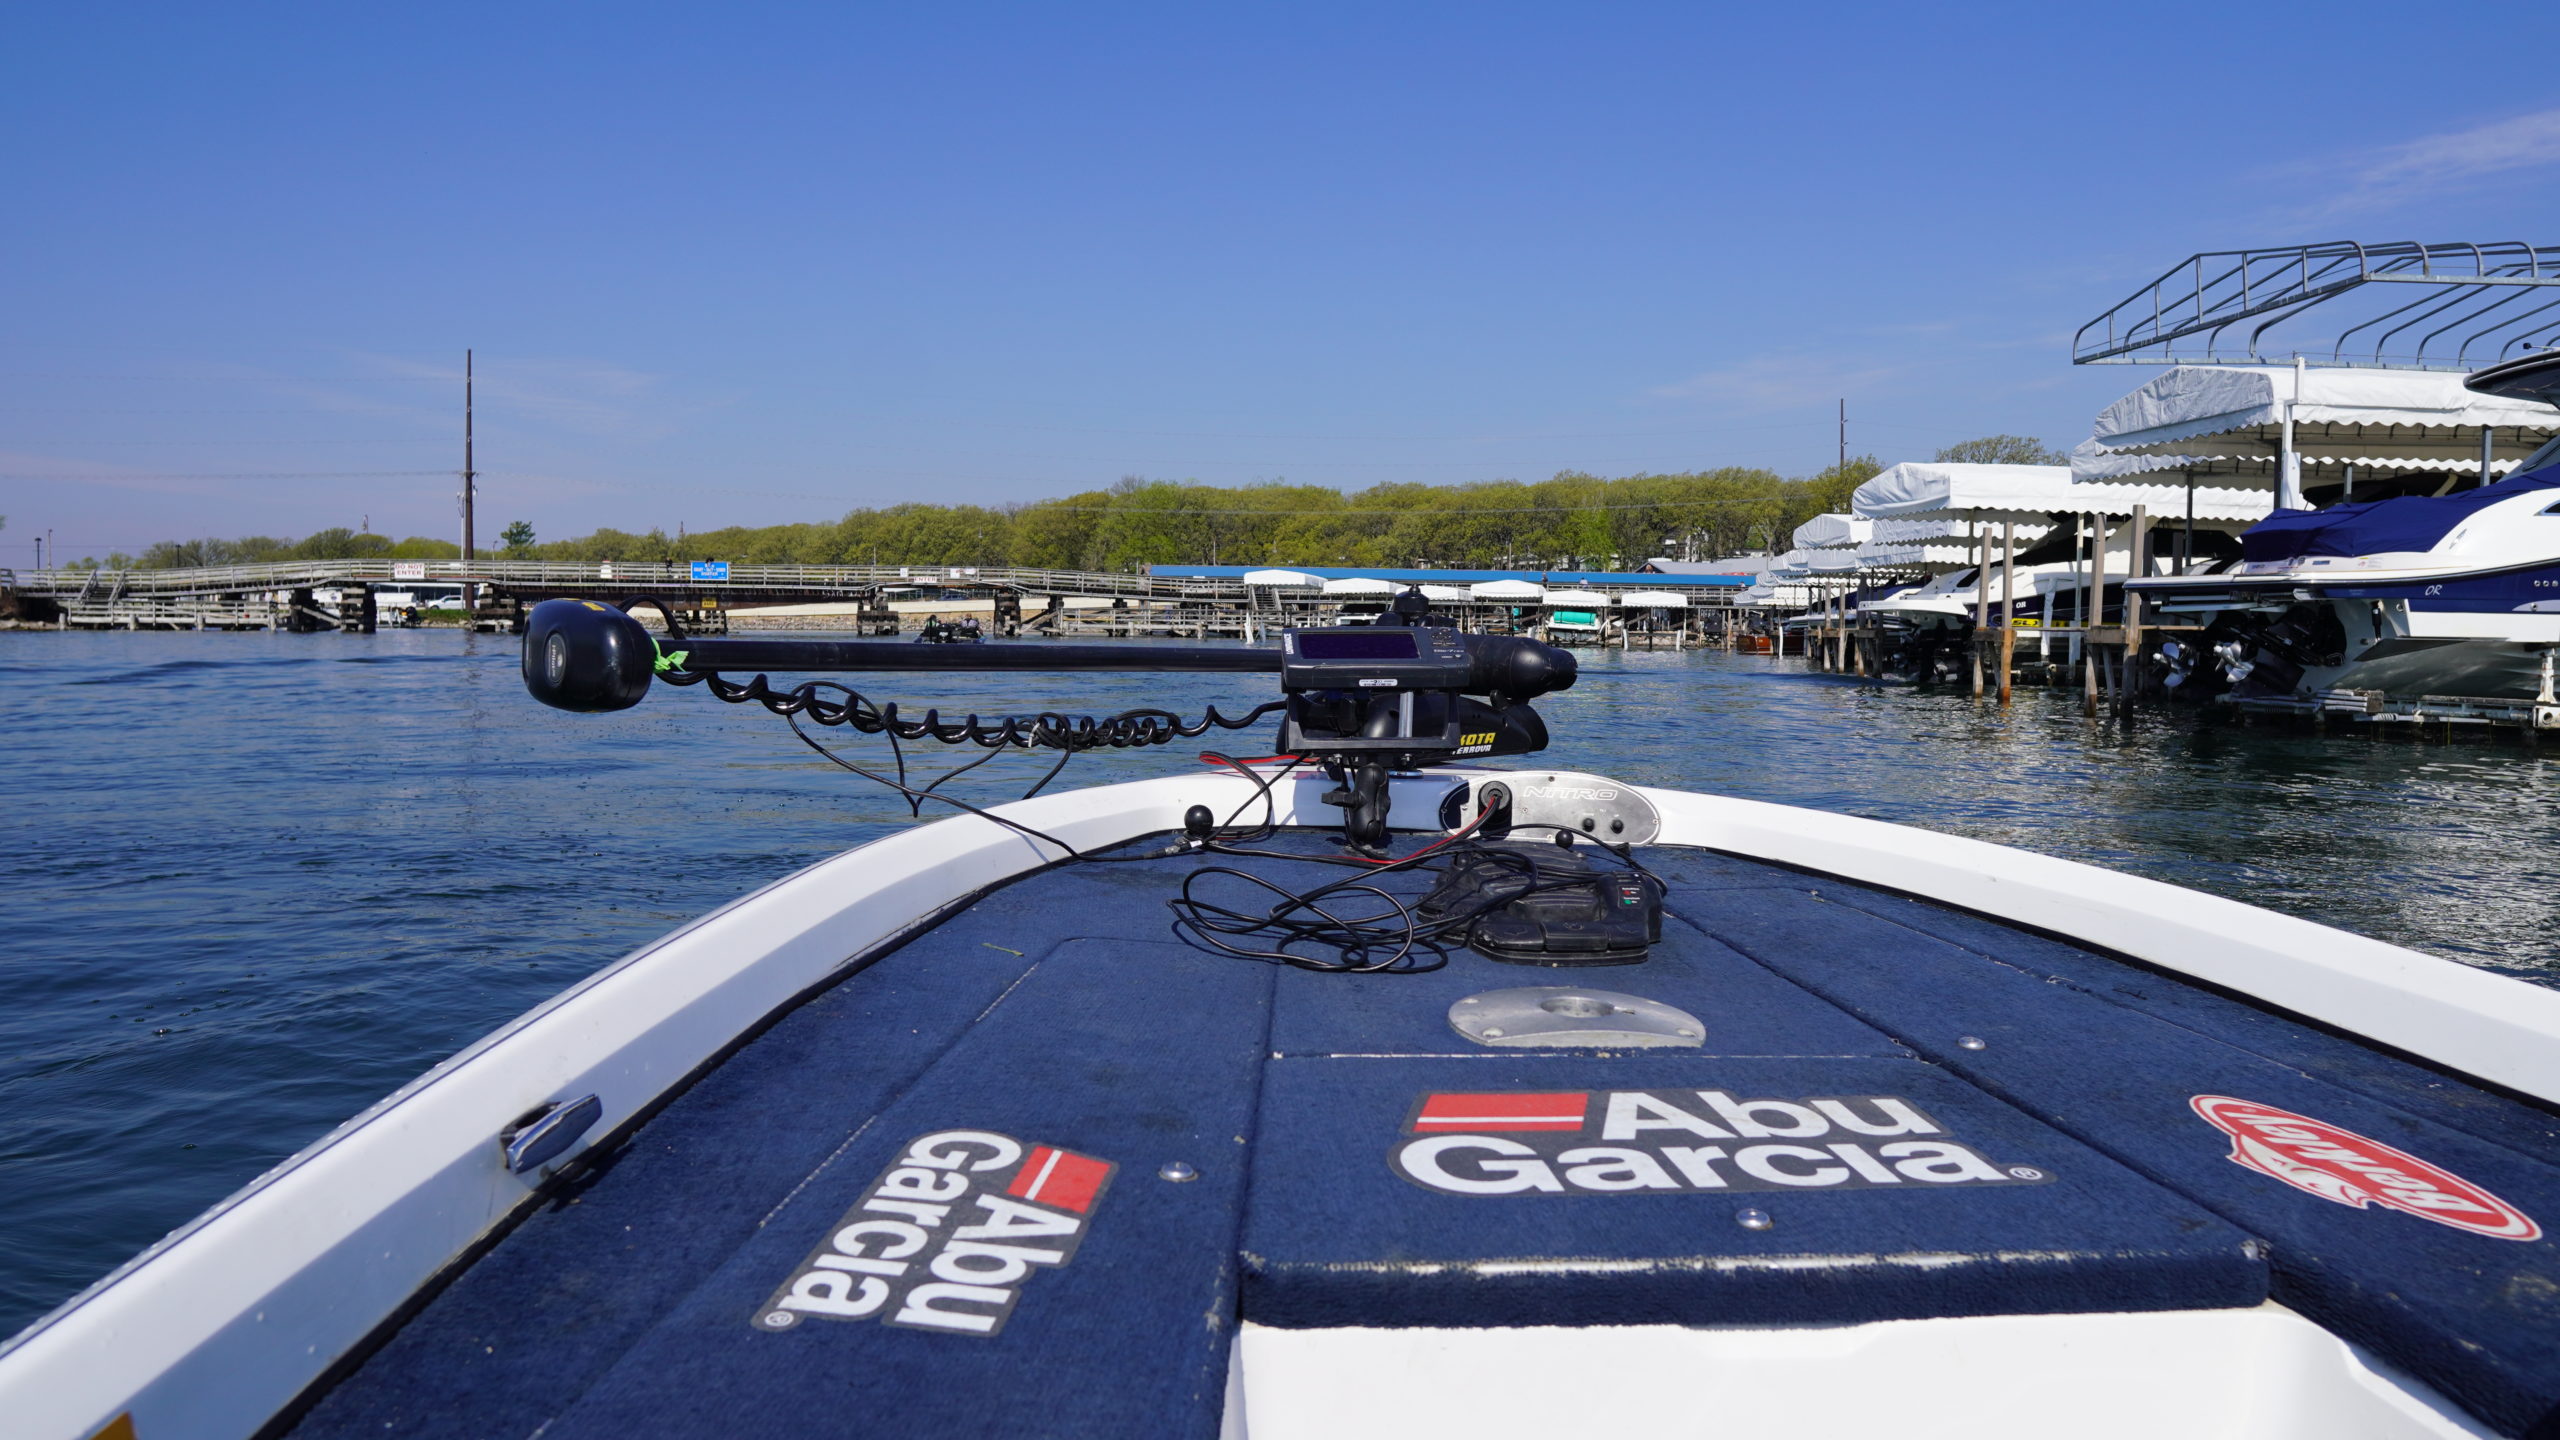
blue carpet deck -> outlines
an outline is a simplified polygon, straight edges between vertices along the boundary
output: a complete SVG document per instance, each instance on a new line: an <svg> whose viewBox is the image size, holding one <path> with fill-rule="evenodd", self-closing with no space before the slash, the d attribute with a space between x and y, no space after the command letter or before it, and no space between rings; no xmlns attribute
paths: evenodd
<svg viewBox="0 0 2560 1440"><path fill-rule="evenodd" d="M1704 852L1646 852L1671 887L1664 940L1645 966L1550 972L1460 955L1425 975L1319 975L1205 953L1172 936L1163 902L1192 860L1060 868L1004 888L794 1010L675 1100L600 1168L515 1229L304 1412L295 1436L1216 1435L1234 1324L1836 1323L1911 1316L2249 1306L2271 1294L2444 1390L2507 1434L2540 1433L2560 1406L2560 1260L2550 1239L2506 1240L2390 1206L2341 1203L2231 1161L2232 1141L2189 1103L2216 1094L2313 1118L2416 1156L2539 1218L2560 1217L2560 1129L2545 1112L2100 953L1915 900ZM1613 1052L1484 1050L1449 1029L1448 1006L1483 990L1547 983L1624 990L1685 1008L1706 1022L1702 1050ZM1340 872L1301 862L1232 861L1298 889Z"/></svg>

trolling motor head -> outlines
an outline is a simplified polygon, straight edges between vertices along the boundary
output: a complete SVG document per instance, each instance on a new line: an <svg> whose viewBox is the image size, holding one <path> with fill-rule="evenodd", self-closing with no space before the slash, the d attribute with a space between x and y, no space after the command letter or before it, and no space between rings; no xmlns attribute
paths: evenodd
<svg viewBox="0 0 2560 1440"><path fill-rule="evenodd" d="M607 712L638 705L647 693L657 661L656 643L641 622L621 609L593 601L558 599L538 603L528 615L522 653L522 673L528 692L548 706L579 712Z"/></svg>
<svg viewBox="0 0 2560 1440"><path fill-rule="evenodd" d="M1529 700L1574 684L1579 665L1570 652L1526 638L1466 634L1431 613L1417 587L1401 595L1389 615L1368 626L1284 631L1280 677L1287 704L1277 750L1318 761L1338 786L1323 799L1344 809L1346 837L1357 850L1376 852L1385 846L1390 773L1453 758L1530 753L1545 748L1549 734Z"/></svg>

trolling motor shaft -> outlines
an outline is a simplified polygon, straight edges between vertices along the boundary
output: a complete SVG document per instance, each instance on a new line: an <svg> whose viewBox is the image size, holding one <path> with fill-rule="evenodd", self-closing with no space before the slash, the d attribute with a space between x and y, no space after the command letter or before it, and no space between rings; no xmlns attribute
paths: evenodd
<svg viewBox="0 0 2560 1440"><path fill-rule="evenodd" d="M1397 608L1402 624L1283 631L1280 649L1094 645L924 646L879 642L656 637L624 610L589 600L545 600L528 614L522 662L526 688L547 706L581 712L609 712L637 705L658 677L684 684L729 673L759 672L756 685L727 688L723 698L777 701L760 672L912 672L1047 673L1090 671L1278 674L1286 705L1276 750L1316 762L1338 786L1325 800L1344 809L1346 834L1357 847L1373 850L1385 843L1389 772L1459 757L1530 753L1546 747L1548 732L1528 700L1573 685L1579 668L1571 653L1527 638L1479 635L1427 624L1416 594Z"/></svg>
<svg viewBox="0 0 2560 1440"><path fill-rule="evenodd" d="M556 708L584 712L614 711L640 704L656 674L902 672L1044 673L1086 671L1277 673L1282 665L1276 652L1238 648L1068 645L921 646L888 642L679 637L662 644L632 614L596 601L555 599L537 604L528 616L523 653L523 678L533 697Z"/></svg>

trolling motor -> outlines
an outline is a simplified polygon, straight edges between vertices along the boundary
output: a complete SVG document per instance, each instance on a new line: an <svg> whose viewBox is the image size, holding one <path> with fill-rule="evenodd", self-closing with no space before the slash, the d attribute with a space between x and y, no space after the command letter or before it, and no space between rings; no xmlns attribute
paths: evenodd
<svg viewBox="0 0 2560 1440"><path fill-rule="evenodd" d="M724 681L723 672L998 672L1129 671L1278 673L1283 697L1275 751L1315 762L1336 785L1324 800L1345 810L1345 835L1353 847L1376 854L1386 845L1390 774L1454 758L1532 753L1547 746L1548 731L1528 701L1574 684L1578 668L1572 653L1526 638L1466 634L1433 614L1417 588L1374 625L1286 630L1279 650L1193 646L992 645L924 646L886 642L657 637L623 609L592 601L557 599L537 604L527 617L522 664L527 689L547 706L581 712L615 711L640 703L654 679L680 684L707 683L724 699L761 701L786 716L812 704L805 692L774 692L760 673L746 686ZM1233 723L1213 714L1194 728L1171 718L1070 722L1058 715L945 724L930 712L922 722L902 722L886 706L861 718L905 738L1074 749L1160 743Z"/></svg>

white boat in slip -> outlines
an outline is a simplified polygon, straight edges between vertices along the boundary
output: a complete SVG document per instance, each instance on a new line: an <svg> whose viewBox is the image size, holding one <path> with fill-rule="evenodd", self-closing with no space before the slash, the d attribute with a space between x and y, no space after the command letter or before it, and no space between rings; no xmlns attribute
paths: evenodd
<svg viewBox="0 0 2560 1440"><path fill-rule="evenodd" d="M1199 667L1280 677L1274 756L971 809L830 858L675 930L437 1066L49 1315L0 1352L0 1416L29 1440L385 1436L1467 1436L2518 1437L2559 1434L2560 992L2245 905L2026 852L1855 818L1528 766L1548 737L1530 702L1577 677L1562 651L1420 624L1289 631L1275 650L655 638L620 610L556 600L532 612L525 676L550 703L610 711L669 681L787 713L820 744L863 729L984 747L1157 744L1242 725L1221 716L925 722L757 673Z"/></svg>
<svg viewBox="0 0 2560 1440"><path fill-rule="evenodd" d="M2340 712L2367 719L2513 719L2535 729L2560 727L2554 657L2560 657L2560 438L2553 438L2494 481L2485 463L2474 485L2282 512L2248 530L2238 562L2211 574L2147 580L2133 587L2157 613L2208 626L2201 636L2170 654L2172 681L2215 689L2244 710ZM2526 410L2560 401L2560 352L2538 352L2471 375L2468 388Z"/></svg>

